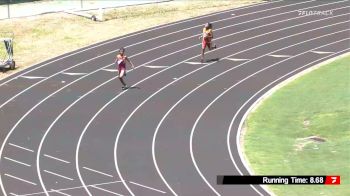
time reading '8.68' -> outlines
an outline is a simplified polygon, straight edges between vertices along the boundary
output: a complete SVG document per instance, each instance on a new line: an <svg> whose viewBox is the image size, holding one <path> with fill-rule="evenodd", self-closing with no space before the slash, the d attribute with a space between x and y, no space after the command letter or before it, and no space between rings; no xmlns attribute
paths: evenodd
<svg viewBox="0 0 350 196"><path fill-rule="evenodd" d="M324 177L310 177L309 182L312 183L323 184L324 182Z"/></svg>

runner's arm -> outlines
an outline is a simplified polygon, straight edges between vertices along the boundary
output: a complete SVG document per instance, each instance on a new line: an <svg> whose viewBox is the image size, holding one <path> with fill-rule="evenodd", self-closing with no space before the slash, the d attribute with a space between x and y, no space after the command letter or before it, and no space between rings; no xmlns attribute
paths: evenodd
<svg viewBox="0 0 350 196"><path fill-rule="evenodd" d="M135 67L134 65L128 57L124 58L126 59L126 61L130 63L132 67L133 70Z"/></svg>

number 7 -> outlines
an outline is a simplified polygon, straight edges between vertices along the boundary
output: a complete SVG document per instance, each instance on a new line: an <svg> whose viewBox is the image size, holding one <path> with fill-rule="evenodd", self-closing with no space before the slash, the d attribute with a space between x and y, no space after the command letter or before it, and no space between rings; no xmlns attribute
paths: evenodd
<svg viewBox="0 0 350 196"><path fill-rule="evenodd" d="M332 184L336 182L337 181L337 177L335 176L336 177L331 177L332 181Z"/></svg>

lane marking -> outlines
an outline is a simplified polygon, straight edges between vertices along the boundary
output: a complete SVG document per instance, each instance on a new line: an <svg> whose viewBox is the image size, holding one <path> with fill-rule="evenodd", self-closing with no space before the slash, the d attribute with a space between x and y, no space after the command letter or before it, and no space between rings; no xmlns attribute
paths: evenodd
<svg viewBox="0 0 350 196"><path fill-rule="evenodd" d="M9 143L9 145L22 149L30 152L35 152L32 150L21 146L11 143Z"/></svg>
<svg viewBox="0 0 350 196"><path fill-rule="evenodd" d="M105 173L103 172L98 171L87 167L82 167L85 169L93 172L98 173L102 175L103 175L113 178L113 176Z"/></svg>
<svg viewBox="0 0 350 196"><path fill-rule="evenodd" d="M11 192L11 193L8 194L15 196L21 196L16 194L15 194Z"/></svg>
<svg viewBox="0 0 350 196"><path fill-rule="evenodd" d="M44 172L54 175L59 177L73 181L74 179L61 175L47 170L44 170Z"/></svg>
<svg viewBox="0 0 350 196"><path fill-rule="evenodd" d="M71 196L71 195L61 192L58 190L51 189L52 192L54 192L67 196Z"/></svg>
<svg viewBox="0 0 350 196"><path fill-rule="evenodd" d="M144 185L131 181L129 181L130 183L138 186L152 190L158 192L165 194L167 192L162 191L158 189L157 189Z"/></svg>
<svg viewBox="0 0 350 196"><path fill-rule="evenodd" d="M31 184L35 186L38 185L36 183L26 180L23 179L9 174L5 173L4 175L17 180L28 183L29 184Z"/></svg>
<svg viewBox="0 0 350 196"><path fill-rule="evenodd" d="M62 72L62 74L73 76L82 75L86 75L86 73L76 73L66 72Z"/></svg>
<svg viewBox="0 0 350 196"><path fill-rule="evenodd" d="M332 54L335 52L323 51L317 51L313 50L315 51L311 51L312 53L321 54Z"/></svg>
<svg viewBox="0 0 350 196"><path fill-rule="evenodd" d="M122 181L114 181L110 182L96 184L93 184L85 186L86 187L96 186L100 185L104 185L111 184L119 183ZM55 191L61 191L72 190L77 189L84 188L84 186L76 186L78 187L73 187L61 189L56 189ZM34 193L27 194L17 195L19 196L25 196L40 195L46 193L44 192L38 192ZM53 192L51 188L51 191L46 191L49 193L54 192L54 191Z"/></svg>
<svg viewBox="0 0 350 196"><path fill-rule="evenodd" d="M55 160L69 164L71 162L67 161L66 161L62 159L56 157L46 154L44 154L44 156Z"/></svg>
<svg viewBox="0 0 350 196"><path fill-rule="evenodd" d="M89 50L95 48L111 43L118 41L123 40L127 38L139 35L147 32L151 32L156 30L159 29L176 25L183 23L200 19L207 17L209 17L226 13L232 11L243 10L248 8L257 7L263 5L267 5L272 4L283 1L284 0L278 0L280 1L270 2L266 2L254 4L252 5L244 6L237 8L232 8L232 9L219 12L202 16L192 18L181 21L180 21L165 25L159 25L144 31L136 33L122 37L114 39L110 41L101 43L95 46L91 46L86 48L87 49L79 49L73 53L71 54L63 54L63 56L57 59L53 60L53 58L45 60L43 61L51 61L30 70L26 71L26 72L19 75L0 84L0 86L2 86L15 79L18 77L24 76L23 75L36 70L40 68L66 58ZM34 65L33 66L39 65L41 63ZM17 73L12 73L15 74Z"/></svg>
<svg viewBox="0 0 350 196"><path fill-rule="evenodd" d="M269 54L295 46L313 40L318 39L322 37L328 36L329 35L325 35L301 42L285 47L279 49L271 52L267 54L262 55L247 62L241 64L225 71L218 75L203 83L192 90L184 96L169 109L158 124L154 133L152 144L152 154L154 163L157 170L158 172L158 167L157 162L155 156L155 143L157 134L161 125L169 113L183 100L193 92L198 89L202 86L227 72L232 70L243 65L258 59ZM191 158L194 165L198 173L209 187L216 195L220 195L211 185L207 180L200 170L195 160L193 152L192 143L194 131L196 127L199 120L204 113L210 106L213 103L210 103L201 114L200 114L192 128L190 138L190 148ZM286 39L284 38L280 38L280 39L268 42L269 43L262 44L264 45L270 43L272 43L281 39ZM255 189L255 187L251 186L256 192L261 194L260 192ZM239 52L238 54L246 51L250 49L246 49L246 50ZM157 94L159 92L155 92L157 93L151 95L150 97L151 97ZM161 173L158 174L162 177ZM335 33L331 33L333 34L337 33L336 31ZM143 103L140 104L144 104L144 101ZM126 121L123 122L126 123ZM234 54L235 55L238 53Z"/></svg>
<svg viewBox="0 0 350 196"><path fill-rule="evenodd" d="M259 18L252 20L247 21L221 28L217 29L217 31L220 30L230 27L251 22L253 21L260 20L267 18L271 18L272 17L289 13L293 12L295 11L288 11L290 12L286 12L261 18ZM57 73L39 82L34 84L8 100L0 106L0 108L4 106L4 105L8 103L15 98L31 88L60 73L60 72ZM62 72L84 63L98 58L103 56L109 54L109 53L102 55L88 60L80 63L70 68L60 71ZM308 9L316 7L321 7L330 4L334 4L341 3L344 1L340 1L342 2L331 3L314 6L301 9L301 10ZM294 5L306 3L314 1L314 0L310 1L308 1L294 4L290 4L290 5L273 8L274 9L291 6ZM240 16L251 15L249 14L259 13L264 11L271 10L272 9L266 9L268 10L263 10L242 15ZM136 54L139 55L149 51L156 49L161 47L156 47L143 52ZM179 40L160 46L166 46L176 42L181 41ZM173 54L178 52L174 52L167 55L162 56L162 58ZM194 35L181 40L183 40L191 38L196 36L198 35ZM152 61L150 61L147 63L153 62L161 58L157 58ZM275 23L271 23L268 25L271 25L280 22L276 22ZM247 30L244 31L236 32L239 33L247 31ZM306 16L301 16L299 17L295 17L298 18L304 17ZM133 45L127 46L129 47L134 45L136 44L131 44ZM254 28L250 29L247 29L249 30L256 29ZM217 22L220 21L224 21L222 20L218 20ZM259 26L262 27L267 25L262 25L264 26ZM189 47L185 49L192 48L190 47ZM344 8L340 8L338 9L343 9ZM232 35L236 34L236 33L232 34ZM336 10L338 10L337 9L333 9ZM227 36L222 37L223 38ZM223 19L226 20L228 19ZM141 43L143 42L138 42ZM179 50L182 51L184 50ZM135 56L137 55L132 55ZM0 180L1 182L1 177Z"/></svg>
<svg viewBox="0 0 350 196"><path fill-rule="evenodd" d="M225 58L225 59L237 62L243 61L247 61L250 59L246 59L232 58Z"/></svg>
<svg viewBox="0 0 350 196"><path fill-rule="evenodd" d="M118 95L118 96L114 98L102 107L97 114L99 113L105 108L114 100L122 94L124 93L122 93ZM286 29L292 28L293 27L298 26L304 25L308 23L312 23L316 21L310 21L310 22L305 23L297 25L295 25L291 27L286 27L288 28L280 29L272 32L280 31ZM128 185L122 181L124 185L128 190L130 193L131 195L132 193L128 187ZM119 176L122 178L122 177L119 170L118 166L116 165L116 168ZM309 31L313 31L325 27L321 27L319 28L314 29L307 31L302 32L304 33L309 32ZM155 74L152 75L146 78L139 82L137 83L139 83L151 77ZM252 38L263 36L261 35L248 39L254 39ZM271 32L263 34L263 35L273 33ZM98 115L94 115L94 116L91 120L92 120ZM79 146L81 141L81 137L80 136L80 141L78 145L79 148ZM226 46L226 47L232 45L236 43L234 43ZM79 179L83 182L79 174ZM319 19L321 20L315 20L317 21L324 20L326 19ZM193 57L186 60L192 59L195 58ZM176 64L170 67L169 68L173 67L174 66L178 64ZM88 125L89 124L91 124L91 121L89 121ZM78 173L79 172L79 168L77 168ZM220 47L221 50L224 47ZM115 165L116 163L117 165L117 161L115 161ZM244 41L245 40L241 40L240 42ZM157 74L161 72L163 71L161 71L157 73L156 74ZM120 131L118 134L119 137L120 133ZM116 160L116 154L115 156L115 160ZM171 189L169 186L168 188L171 190ZM334 25L336 24L332 24L331 26ZM298 33L301 34L303 34L302 33ZM163 70L164 71L168 69ZM76 159L77 161L79 160L77 159ZM338 17L340 16L335 16ZM297 35L299 34L294 34ZM286 36L289 37L291 36ZM334 18L333 16L332 18ZM328 17L327 19L329 19ZM344 21L343 23L345 23ZM90 193L89 195L91 195ZM118 138L117 139L118 141ZM78 162L77 163L78 165Z"/></svg>
<svg viewBox="0 0 350 196"><path fill-rule="evenodd" d="M111 53L117 51L117 50L109 52L103 55L98 56L80 63L69 68L63 70L55 74L51 75L51 76L36 83L9 99L4 103L0 106L0 108L2 107L17 97L31 88L39 84L56 75L61 73L62 72L70 69L79 65L93 60ZM286 12L274 15L269 16L247 21L221 28L217 29L216 30L216 31L230 27L254 21L272 17L289 13L294 12L295 11L288 11L290 12ZM263 10L242 15L237 17L238 18L242 16L258 13L265 11L266 11L279 8L286 7L294 5L302 4L314 1L316 0L310 0L312 1L300 2L302 3L291 4L284 6L273 8L271 9ZM330 3L301 9L300 10L308 9L316 7L320 7L331 4L335 4L345 2L343 1L340 2ZM129 47L148 41L153 39L153 38L148 40L127 46ZM162 45L163 46L169 45L176 42L181 41L177 39L177 41ZM230 18L226 19L214 21L213 22L213 23L230 19ZM184 40L193 37L197 36L198 35L194 35L181 40ZM158 48L160 47L158 47L147 50L150 51ZM171 53L169 54L162 57L165 57L173 54L175 53ZM145 53L147 51L143 51L145 52L138 53L138 55ZM166 34L163 36L173 34L174 32L172 33ZM158 58L151 61L150 61L151 62L158 60ZM299 16L302 17L307 17L305 16ZM275 23L271 23L270 25L274 24ZM162 37L161 35L157 38ZM332 11L336 10L338 9L332 9L334 10ZM182 31L187 29L185 29L181 30ZM196 26L200 26L202 25L198 25ZM0 180L1 182L1 178L0 176ZM195 26L191 27L194 28ZM180 31L176 31L179 32L181 32ZM300 17L295 17L298 18ZM262 27L264 26L259 26ZM190 29L192 28L187 28ZM245 31L240 31L243 32ZM222 37L223 38L226 36Z"/></svg>
<svg viewBox="0 0 350 196"><path fill-rule="evenodd" d="M114 195L123 196L123 195L110 191L100 187L98 187L94 185L90 186L96 189L110 193Z"/></svg>
<svg viewBox="0 0 350 196"><path fill-rule="evenodd" d="M7 157L4 157L4 159L14 162L19 164L24 165L28 167L31 167L31 165L18 161Z"/></svg>
<svg viewBox="0 0 350 196"><path fill-rule="evenodd" d="M259 93L269 86L276 82L277 81L293 73L298 70L302 69L305 67L317 62L321 60L329 57L333 55L329 55L327 56L319 59L296 69L282 76L269 84L262 89L261 89L246 101L236 113L233 118L228 129L227 140L227 146L230 156L231 160L234 159L232 154L230 138L232 130L233 123L236 119L237 115L246 104ZM239 142L243 124L249 113L256 105L259 101L272 91L274 90L272 89L271 89L254 102L246 112L242 118L237 131L236 137L236 141L237 151L239 152L239 156L244 166L247 170L250 175L254 174L245 159L242 152L240 143ZM271 195L273 195L269 190L267 186L265 185L260 186L267 192ZM349 49L345 49L336 53L337 54L339 54ZM291 78L296 76L292 75Z"/></svg>
<svg viewBox="0 0 350 196"><path fill-rule="evenodd" d="M117 158L117 146L119 139L121 133L127 122L131 117L145 102L145 101L149 100L151 96L144 101L140 104L138 106L128 117L124 122L120 129L119 129L115 144L114 151L115 152L114 157L117 171L119 176L122 180L123 182L123 178L119 170ZM306 31L292 35L288 36L269 42L267 43L275 42L279 40L294 36L308 32L313 31L327 27L335 25L335 24L331 24L331 25L324 26L322 27L316 28ZM87 125L87 128L96 117L96 116L117 98L120 96L118 95L111 100L102 107L94 116L89 122ZM162 175L159 171L157 167L156 168L158 173L166 185L173 194L176 195L176 194L168 184ZM305 24L314 22L316 21L311 21L309 22L308 22L290 27L285 28L274 31L272 31L274 32L279 31L297 26L305 25ZM173 84L173 81L156 92L155 93L155 94L169 85ZM231 44L229 44L223 47L220 47L220 49L227 47L231 45L234 45L235 43ZM337 24L346 23L348 22L346 20L345 22L335 23ZM204 67L209 66L207 65L198 69L202 69ZM139 81L137 84L145 80L146 79ZM82 134L83 134L86 129L86 126L85 128ZM126 183L122 183L126 186L127 187ZM269 34L273 32L267 33L264 34ZM255 48L259 46L256 46L252 48ZM189 59L193 59L195 57L193 57ZM258 37L262 36L263 35L259 35ZM244 41L246 40L242 40L240 42ZM261 44L263 45L267 44L266 42L265 44ZM255 189L254 186L253 189ZM260 193L257 191L256 191L256 192ZM132 192L129 193L132 194ZM251 39L253 38L248 38Z"/></svg>
<svg viewBox="0 0 350 196"><path fill-rule="evenodd" d="M186 61L188 62L183 62L185 63L193 65L205 65L209 63L194 62L190 62Z"/></svg>
<svg viewBox="0 0 350 196"><path fill-rule="evenodd" d="M30 79L43 79L48 77L34 76L20 76L21 78Z"/></svg>
<svg viewBox="0 0 350 196"><path fill-rule="evenodd" d="M156 69L159 68L166 68L169 66L157 66L148 65L144 66L144 67Z"/></svg>
<svg viewBox="0 0 350 196"><path fill-rule="evenodd" d="M279 58L288 58L293 56L289 55L281 55L271 54L267 56L269 56Z"/></svg>
<svg viewBox="0 0 350 196"><path fill-rule="evenodd" d="M224 91L212 101L205 107L197 118L193 126L191 131L190 142L190 148L191 158L195 167L200 175L203 179L208 185L210 187L211 187L210 183L209 183L200 170L195 159L193 151L193 135L199 121L208 109L219 99L226 93L238 85L257 74L277 65L278 65L285 61L289 60L293 58L307 53L312 50L308 50L297 55L273 64L261 69L246 77ZM293 46L299 45L299 44L307 42L327 36L328 35L324 35L318 37L291 45L290 46L279 49L273 52L284 50ZM244 175L243 174L237 165L237 163L233 160L235 159L231 159L235 167L240 174L240 175ZM340 42L347 39L343 39L343 40L338 41L321 46L323 47ZM265 54L250 61L252 62L266 55L267 54ZM261 194L253 185L249 185L257 192ZM211 80L217 77L226 73L227 71L226 71L211 79L209 80ZM240 64L242 65L248 63L247 61L246 63ZM232 68L228 70L229 71L233 69L234 68ZM217 195L221 195L218 192ZM331 33L331 34L335 34L336 32L335 33ZM202 85L206 83L208 82L201 84ZM216 191L214 188L213 191L215 190ZM265 190L263 187L262 188Z"/></svg>
<svg viewBox="0 0 350 196"><path fill-rule="evenodd" d="M101 69L102 71L113 72L118 72L118 70L116 69Z"/></svg>

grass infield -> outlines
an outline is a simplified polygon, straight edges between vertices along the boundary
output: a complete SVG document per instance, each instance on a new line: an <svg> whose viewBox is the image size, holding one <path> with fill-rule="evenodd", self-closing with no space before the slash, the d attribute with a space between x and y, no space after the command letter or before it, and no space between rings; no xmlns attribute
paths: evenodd
<svg viewBox="0 0 350 196"><path fill-rule="evenodd" d="M254 173L258 175L341 175L341 186L305 185L270 185L269 189L277 195L304 195L339 196L350 195L350 104L350 54L342 58L325 65L291 82L274 93L249 115L246 124L243 147L245 155Z"/></svg>

